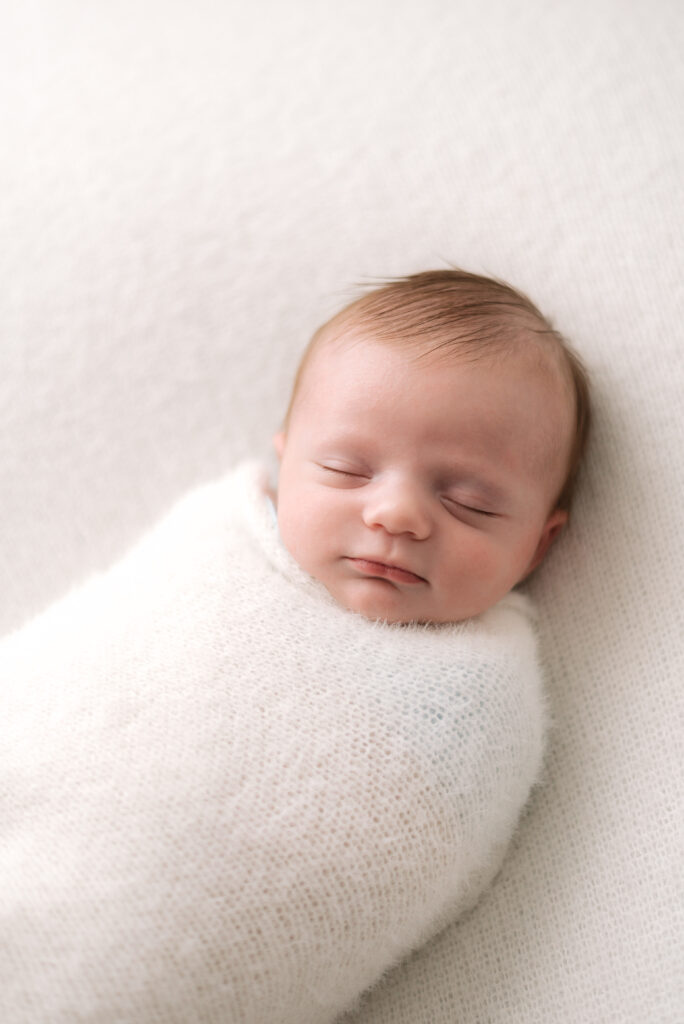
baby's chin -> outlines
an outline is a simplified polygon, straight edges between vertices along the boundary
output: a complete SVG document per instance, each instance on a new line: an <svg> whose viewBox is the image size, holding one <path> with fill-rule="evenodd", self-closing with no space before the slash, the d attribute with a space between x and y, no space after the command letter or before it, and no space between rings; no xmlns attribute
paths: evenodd
<svg viewBox="0 0 684 1024"><path fill-rule="evenodd" d="M453 605L435 609L422 599L425 595L414 595L385 580L370 578L361 580L345 581L344 585L330 585L322 581L333 598L346 609L361 615L368 620L396 625L443 625L460 623L482 614L500 599L494 597L487 603L481 598L479 603L474 598L468 607ZM429 604L434 605L434 600Z"/></svg>
<svg viewBox="0 0 684 1024"><path fill-rule="evenodd" d="M413 601L399 588L384 580L376 579L354 581L353 585L342 588L327 587L332 596L346 609L356 613L371 621L382 622L393 625L426 624L439 622L444 620L433 618L425 609L420 607L420 602Z"/></svg>

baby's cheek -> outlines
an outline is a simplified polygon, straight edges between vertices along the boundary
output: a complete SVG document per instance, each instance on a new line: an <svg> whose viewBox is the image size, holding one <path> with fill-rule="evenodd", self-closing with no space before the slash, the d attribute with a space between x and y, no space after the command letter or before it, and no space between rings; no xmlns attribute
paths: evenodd
<svg viewBox="0 0 684 1024"><path fill-rule="evenodd" d="M481 589L485 591L491 588L505 587L508 577L512 575L512 563L503 545L490 535L480 534L473 534L466 542L463 547L463 560L461 567L466 578L472 581L474 589Z"/></svg>
<svg viewBox="0 0 684 1024"><path fill-rule="evenodd" d="M282 542L300 567L314 576L319 576L319 562L321 558L321 545L325 542L326 532L324 525L324 520L312 497L304 492L288 493L284 500L278 502L278 525Z"/></svg>
<svg viewBox="0 0 684 1024"><path fill-rule="evenodd" d="M282 543L297 562L302 566L302 559L306 557L306 525L301 516L296 515L296 501L279 498L277 511L278 517L278 527Z"/></svg>
<svg viewBox="0 0 684 1024"><path fill-rule="evenodd" d="M497 554L495 546L485 537L478 533L474 532L468 537L464 538L462 549L463 566L469 571L481 574L488 574L496 564Z"/></svg>

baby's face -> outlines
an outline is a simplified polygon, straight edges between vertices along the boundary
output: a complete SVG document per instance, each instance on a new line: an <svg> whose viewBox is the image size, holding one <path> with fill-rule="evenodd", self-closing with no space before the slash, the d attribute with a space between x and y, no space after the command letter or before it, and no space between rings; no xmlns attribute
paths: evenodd
<svg viewBox="0 0 684 1024"><path fill-rule="evenodd" d="M528 355L509 356L497 363L433 357L425 358L357 334L358 344L350 337L323 343L306 368L286 432L274 438L281 461L277 500L278 523L283 543L302 568L322 583L340 604L369 618L397 622L450 622L472 617L492 606L540 562L567 515L549 509L563 480L572 423L572 409L557 372L535 366Z"/></svg>

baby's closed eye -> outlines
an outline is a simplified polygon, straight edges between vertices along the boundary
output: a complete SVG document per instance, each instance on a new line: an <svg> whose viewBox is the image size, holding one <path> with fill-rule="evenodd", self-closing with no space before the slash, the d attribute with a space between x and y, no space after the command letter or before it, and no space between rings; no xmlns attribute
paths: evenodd
<svg viewBox="0 0 684 1024"><path fill-rule="evenodd" d="M323 482L333 487L356 487L364 485L371 479L371 473L363 467L335 461L337 462L324 462L316 463L316 467L322 477Z"/></svg>
<svg viewBox="0 0 684 1024"><path fill-rule="evenodd" d="M451 496L445 496L443 502L447 510L455 514L462 512L471 513L478 516L493 518L498 518L498 513L483 508L478 505L469 504L467 501L459 500Z"/></svg>
<svg viewBox="0 0 684 1024"><path fill-rule="evenodd" d="M324 471L324 473L332 477L337 477L341 480L358 481L362 481L368 479L370 474L364 467L356 466L352 464L334 461L328 461L324 463L317 463L318 467Z"/></svg>

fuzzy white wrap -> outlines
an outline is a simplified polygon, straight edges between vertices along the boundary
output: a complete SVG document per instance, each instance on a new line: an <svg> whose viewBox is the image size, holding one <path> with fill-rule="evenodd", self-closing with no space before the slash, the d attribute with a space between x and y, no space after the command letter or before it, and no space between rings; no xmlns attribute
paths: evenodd
<svg viewBox="0 0 684 1024"><path fill-rule="evenodd" d="M85 584L0 645L2 740L0 1018L13 1024L214 1022L218 1024L309 1024L331 1021L393 964L471 904L494 875L541 765L545 717L531 608L526 597L513 593L480 618L448 627L392 626L372 622L338 607L323 588L299 569L282 546L264 494L266 472L258 463L248 463L183 499L115 568Z"/></svg>

